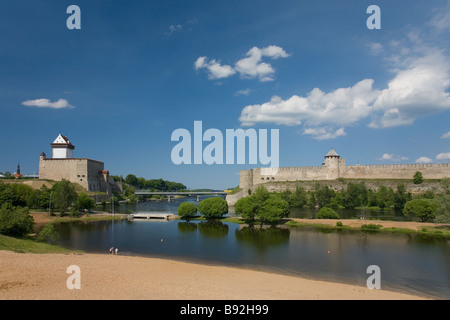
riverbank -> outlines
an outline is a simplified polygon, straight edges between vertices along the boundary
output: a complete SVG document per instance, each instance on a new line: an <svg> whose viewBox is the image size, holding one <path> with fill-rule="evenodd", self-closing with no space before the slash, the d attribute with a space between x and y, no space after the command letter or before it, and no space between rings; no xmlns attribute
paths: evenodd
<svg viewBox="0 0 450 320"><path fill-rule="evenodd" d="M95 300L99 299L134 300L140 299L161 300L293 300L396 300L423 299L423 297L383 290L371 290L367 288L338 283L319 281L296 277L239 268L196 264L166 259L102 254L45 254L17 253L9 251L0 251L0 299L22 299L26 300L37 299L63 300L82 299ZM66 283L70 274L65 272L70 265L77 265L80 269L81 289L68 290Z"/></svg>

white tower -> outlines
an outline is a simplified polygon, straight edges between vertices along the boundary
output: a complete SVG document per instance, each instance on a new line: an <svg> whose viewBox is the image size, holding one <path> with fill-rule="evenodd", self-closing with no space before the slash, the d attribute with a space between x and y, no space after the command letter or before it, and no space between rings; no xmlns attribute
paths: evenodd
<svg viewBox="0 0 450 320"><path fill-rule="evenodd" d="M69 140L66 136L59 134L57 138L55 140L51 145L52 149L52 158L56 159L65 158L73 158L73 150L75 147Z"/></svg>

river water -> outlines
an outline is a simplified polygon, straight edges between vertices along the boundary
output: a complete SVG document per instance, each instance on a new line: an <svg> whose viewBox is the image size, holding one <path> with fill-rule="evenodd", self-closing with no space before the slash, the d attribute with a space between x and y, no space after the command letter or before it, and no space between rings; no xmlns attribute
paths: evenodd
<svg viewBox="0 0 450 320"><path fill-rule="evenodd" d="M234 223L197 221L188 222L180 220L170 221L121 221L76 222L58 224L56 228L59 235L57 244L69 248L98 253L106 253L111 246L118 247L120 254L160 257L207 264L236 266L300 276L312 279L335 281L364 286L371 273L367 273L367 268L372 265L379 266L381 273L381 289L386 289L411 293L441 299L450 299L450 244L448 240L431 238L415 235L376 233L366 233L358 231L325 231L307 227L287 227L269 228L251 227ZM121 210L169 212L176 213L176 209L183 200L179 200L140 203L131 208L122 207Z"/></svg>

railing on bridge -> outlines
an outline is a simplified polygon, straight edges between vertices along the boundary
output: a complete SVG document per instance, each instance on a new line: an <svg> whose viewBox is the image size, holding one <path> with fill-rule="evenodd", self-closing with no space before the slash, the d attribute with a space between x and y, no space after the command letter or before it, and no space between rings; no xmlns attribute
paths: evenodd
<svg viewBox="0 0 450 320"><path fill-rule="evenodd" d="M222 196L225 198L228 193L229 192L221 191L167 191L159 191L139 190L135 190L135 195L162 195L167 197L169 202L171 199L171 197L183 195L181 196L196 197L197 197L197 202L199 202L199 197L202 196L209 196L207 195L216 196Z"/></svg>

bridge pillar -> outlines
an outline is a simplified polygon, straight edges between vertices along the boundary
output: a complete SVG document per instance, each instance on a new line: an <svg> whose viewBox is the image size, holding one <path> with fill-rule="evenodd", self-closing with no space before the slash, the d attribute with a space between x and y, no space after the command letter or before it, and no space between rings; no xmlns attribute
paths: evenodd
<svg viewBox="0 0 450 320"><path fill-rule="evenodd" d="M168 197L168 202L170 202L170 198L171 199L169 194Z"/></svg>
<svg viewBox="0 0 450 320"><path fill-rule="evenodd" d="M199 202L199 197L201 196L197 196L197 202Z"/></svg>

